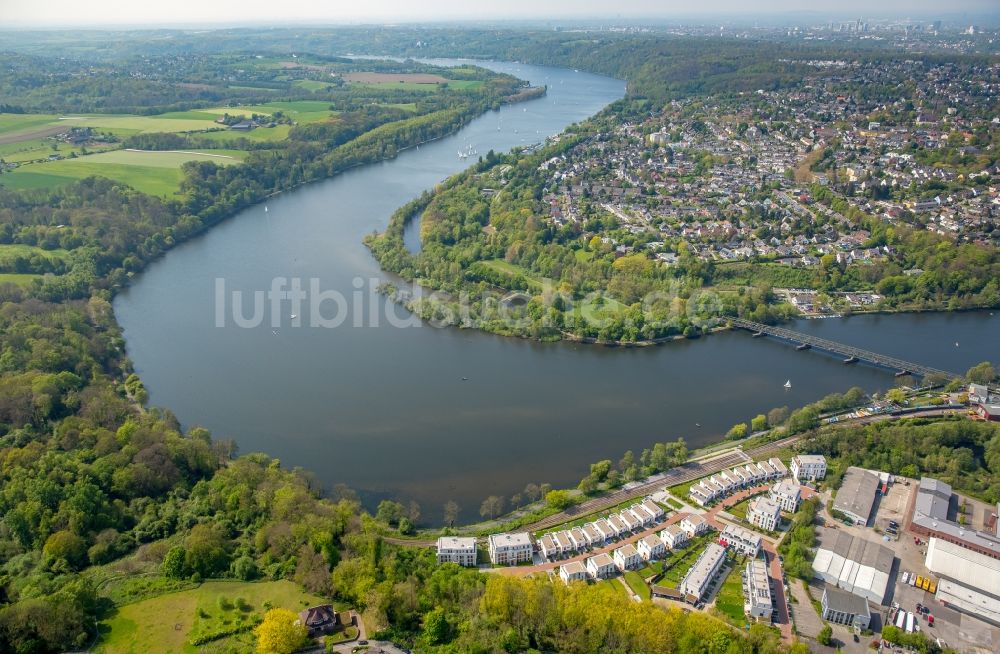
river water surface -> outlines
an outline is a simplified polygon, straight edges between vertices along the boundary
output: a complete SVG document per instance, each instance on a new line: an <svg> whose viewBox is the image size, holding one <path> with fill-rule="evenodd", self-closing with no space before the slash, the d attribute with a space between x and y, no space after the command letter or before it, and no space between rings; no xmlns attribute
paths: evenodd
<svg viewBox="0 0 1000 654"><path fill-rule="evenodd" d="M591 115L624 94L622 81L562 69L498 63L489 66L549 87L548 96L482 115L453 136L402 153L394 160L359 168L327 181L304 187L248 210L167 253L118 295L113 306L126 334L128 352L150 393L151 403L172 409L185 426L204 425L218 438L235 438L242 453L261 451L312 471L327 487L343 482L359 491L369 507L386 497L419 501L427 522L440 522L442 504L451 498L460 504L464 520L477 517L479 504L488 494L512 495L529 482L576 484L591 462L682 436L693 446L711 442L735 423L777 406L796 407L856 384L870 391L892 386L892 373L866 366L846 366L833 357L734 332L643 349L606 348L565 343L545 344L425 325L399 329L381 319L378 326L352 327L353 317L336 329L296 327L284 307L273 328L269 316L256 328L236 327L227 307L222 327L216 327L216 282L246 294L269 289L275 277L317 279L321 287L353 298L355 279L385 279L361 240L367 234L384 228L393 210L469 164L456 151L471 145L480 153L533 143ZM798 329L959 373L983 359L1000 360L1000 316L982 313L873 316L799 322ZM361 313L391 311L383 298L365 294Z"/></svg>

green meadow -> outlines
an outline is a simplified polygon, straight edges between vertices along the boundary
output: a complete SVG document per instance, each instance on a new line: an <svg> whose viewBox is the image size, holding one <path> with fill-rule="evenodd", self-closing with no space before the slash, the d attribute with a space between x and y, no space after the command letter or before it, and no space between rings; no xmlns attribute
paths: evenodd
<svg viewBox="0 0 1000 654"><path fill-rule="evenodd" d="M296 613L307 607L330 602L323 598L304 591L290 580L253 583L243 582L208 581L193 589L170 593L117 608L112 616L99 625L100 639L93 651L102 654L193 654L211 650L213 645L246 645L245 651L253 650L253 639L249 632L217 640L201 647L190 644L191 639L222 632L241 625L251 625L263 616L266 606L289 609Z"/></svg>
<svg viewBox="0 0 1000 654"><path fill-rule="evenodd" d="M70 159L24 165L0 176L0 185L15 189L24 188L45 188L60 185L95 175L119 181L148 194L162 196L168 196L177 192L182 179L181 164L190 161L210 161L220 165L239 164L247 153L236 150L209 150L198 152L160 152L116 150Z"/></svg>

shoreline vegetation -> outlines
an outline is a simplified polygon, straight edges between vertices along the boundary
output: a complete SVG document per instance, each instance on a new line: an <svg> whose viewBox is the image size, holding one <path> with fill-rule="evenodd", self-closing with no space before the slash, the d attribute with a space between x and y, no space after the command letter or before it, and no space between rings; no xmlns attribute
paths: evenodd
<svg viewBox="0 0 1000 654"><path fill-rule="evenodd" d="M400 531L420 522L420 506L391 504L371 516L347 487L324 496L304 471L283 469L280 461L260 452L238 456L236 445L195 426L185 431L168 408L145 407L146 391L132 369L109 300L113 292L171 247L273 194L395 153L407 144L448 133L502 100L470 83L415 99L424 89L402 85L373 105L364 84L348 88L346 111L319 121L275 124L290 142L278 148L255 132L241 139L220 128L221 140L248 153L243 165L220 167L209 161L184 162L178 197L154 197L118 180L90 177L69 185L32 177L42 188L0 192L0 244L39 248L17 253L14 275L45 275L0 289L0 650L36 654L125 641L151 625L119 614L118 607L216 579L290 581L305 592L282 592L277 609L298 610L321 597L358 611L370 637L391 640L427 651L701 651L706 641L719 649L768 654L789 650L770 629L754 624L746 634L704 613L669 610L634 602L606 586L550 584L546 579L512 579L437 563L431 550L396 546L381 535L390 523ZM147 116L193 112L226 103L256 106L286 94L336 92L325 67L344 64L330 49L413 50L393 44L429 39L423 55L454 53L456 35L466 38L468 53L587 69L628 79L630 100L611 111L635 109L725 89L750 90L795 82L805 64L767 65L781 57L840 55L834 45L810 49L736 40L614 36L592 40L550 32L355 29L333 31L221 30L208 39L202 34L150 40L148 33L80 33L68 42L60 33L2 35L14 54L0 76L5 119L35 112L101 112ZM918 449L877 453L890 459L885 469L944 469L970 475L985 470L999 442L993 425L955 428L948 422L923 429ZM194 619L212 654L247 652L244 629L273 598L216 597L213 606L195 604L177 621L161 615L146 615L175 637ZM635 468L661 469L688 457L683 441L650 446L649 453L596 464L577 490L586 494ZM145 150L205 150L202 136L170 132L143 134L121 125L100 135ZM776 411L773 419L808 430L818 418L818 407ZM849 457L866 457L880 440L859 429ZM569 492L551 488L545 495L555 508L573 502ZM448 69L463 82L483 81L476 70ZM892 433L894 449L908 445L904 428ZM245 52L250 38L267 56ZM289 62L286 52L317 51ZM1000 487L991 474L985 495ZM838 437L819 444L836 450ZM374 62L379 71L398 65ZM997 377L992 367L979 377ZM406 70L428 72L407 62Z"/></svg>
<svg viewBox="0 0 1000 654"><path fill-rule="evenodd" d="M364 241L382 268L421 288L403 292L395 284L384 284L381 291L426 321L545 341L566 340L604 345L643 346L706 335L731 316L772 324L801 316L792 304L780 300L766 281L754 281L734 288L714 279L718 265L693 258L681 242L679 264L664 267L643 253L623 255L603 245L596 235L577 226L557 228L538 219L545 178L538 171L590 135L601 135L620 110L613 106L548 143L538 151L515 149L509 154L488 153L485 159L397 210L384 231L367 236ZM890 226L873 216L859 215L856 219L878 239L898 250L901 256L924 265L923 297L912 297L914 283L878 284L882 300L853 310L851 314L966 310L1000 308L1000 288L990 270L1000 270L1000 257L996 249L971 243L955 245L947 238L901 226ZM830 283L843 292L872 292L875 284L857 287L855 277L834 267ZM414 254L404 244L403 233L411 220L420 220L421 249ZM941 291L956 284L972 290L960 298ZM811 192L831 204L829 189L814 187Z"/></svg>

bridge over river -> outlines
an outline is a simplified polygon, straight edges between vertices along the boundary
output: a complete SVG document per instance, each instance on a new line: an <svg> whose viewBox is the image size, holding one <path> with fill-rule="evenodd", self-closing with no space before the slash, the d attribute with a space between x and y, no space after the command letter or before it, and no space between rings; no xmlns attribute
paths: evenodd
<svg viewBox="0 0 1000 654"><path fill-rule="evenodd" d="M755 338L767 335L796 344L797 348L802 350L816 348L845 357L843 363L854 363L862 361L894 370L898 376L910 374L925 377L932 375L953 379L961 377L954 373L911 362L822 338L805 334L781 327L767 325L739 318L732 318L732 326L750 331Z"/></svg>

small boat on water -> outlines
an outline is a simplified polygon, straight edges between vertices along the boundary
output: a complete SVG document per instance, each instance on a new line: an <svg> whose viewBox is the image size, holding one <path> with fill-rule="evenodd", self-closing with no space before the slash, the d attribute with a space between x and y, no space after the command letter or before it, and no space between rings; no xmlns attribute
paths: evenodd
<svg viewBox="0 0 1000 654"><path fill-rule="evenodd" d="M291 314L290 317L290 319L294 320L295 319L298 317L297 314Z"/></svg>
<svg viewBox="0 0 1000 654"><path fill-rule="evenodd" d="M791 384L790 380L787 380L784 385L784 388L789 389L792 387Z"/></svg>
<svg viewBox="0 0 1000 654"><path fill-rule="evenodd" d="M264 208L266 214L268 212L268 208L266 204Z"/></svg>

